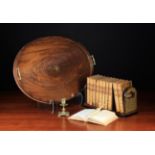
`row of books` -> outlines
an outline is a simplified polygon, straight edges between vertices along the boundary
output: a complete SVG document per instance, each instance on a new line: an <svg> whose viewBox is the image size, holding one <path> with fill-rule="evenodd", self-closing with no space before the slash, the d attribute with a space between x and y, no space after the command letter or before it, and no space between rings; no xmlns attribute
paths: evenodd
<svg viewBox="0 0 155 155"><path fill-rule="evenodd" d="M89 105L97 108L101 108L107 110L112 110L113 106L113 103L115 103L116 112L120 113L124 113L123 98L123 92L128 88L132 87L132 81L126 80L110 77L99 75L94 75L87 78L87 104L89 104ZM114 102L113 100L114 98Z"/></svg>

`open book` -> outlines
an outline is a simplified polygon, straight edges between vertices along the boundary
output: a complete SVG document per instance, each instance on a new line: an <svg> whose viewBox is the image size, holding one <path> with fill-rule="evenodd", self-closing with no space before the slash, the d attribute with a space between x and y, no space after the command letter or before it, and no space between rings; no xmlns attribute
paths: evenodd
<svg viewBox="0 0 155 155"><path fill-rule="evenodd" d="M80 121L89 122L102 125L106 125L105 126L117 119L118 119L117 115L114 112L106 110L94 109L85 109L83 110L82 110L76 113L69 117L70 120L76 120Z"/></svg>

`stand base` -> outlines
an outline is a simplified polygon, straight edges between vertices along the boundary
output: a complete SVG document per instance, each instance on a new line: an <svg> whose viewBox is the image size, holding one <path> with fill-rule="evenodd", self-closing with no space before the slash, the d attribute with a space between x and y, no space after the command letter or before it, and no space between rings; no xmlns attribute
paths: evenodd
<svg viewBox="0 0 155 155"><path fill-rule="evenodd" d="M58 115L58 117L67 116L67 117L71 114L68 112L59 112Z"/></svg>

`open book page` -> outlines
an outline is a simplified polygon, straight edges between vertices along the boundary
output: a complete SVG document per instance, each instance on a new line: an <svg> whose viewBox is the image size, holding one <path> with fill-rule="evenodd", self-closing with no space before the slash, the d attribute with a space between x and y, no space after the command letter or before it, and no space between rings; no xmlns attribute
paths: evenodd
<svg viewBox="0 0 155 155"><path fill-rule="evenodd" d="M94 123L103 125L107 125L112 122L118 118L116 114L114 112L106 110L94 109L83 109L85 110L81 110L81 111L76 113L69 117L69 119L73 120L77 120L82 121Z"/></svg>
<svg viewBox="0 0 155 155"><path fill-rule="evenodd" d="M85 110L81 110L81 111L76 113L69 117L69 119L75 120L84 121L86 122L88 118L88 116L90 116L93 112L94 114L95 109L83 109Z"/></svg>
<svg viewBox="0 0 155 155"><path fill-rule="evenodd" d="M105 125L105 126L117 119L119 118L117 116L114 112L106 110L100 110L102 111L98 111L96 114L88 116L88 120L86 121L98 124Z"/></svg>

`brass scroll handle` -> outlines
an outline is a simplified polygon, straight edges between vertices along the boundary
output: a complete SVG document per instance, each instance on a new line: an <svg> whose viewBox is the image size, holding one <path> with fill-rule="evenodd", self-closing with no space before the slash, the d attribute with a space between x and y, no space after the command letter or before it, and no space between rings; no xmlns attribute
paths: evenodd
<svg viewBox="0 0 155 155"><path fill-rule="evenodd" d="M17 71L18 79L21 80L21 76L19 67L17 67Z"/></svg>
<svg viewBox="0 0 155 155"><path fill-rule="evenodd" d="M91 56L93 63L94 67L96 65L96 61L93 54L92 56L91 54Z"/></svg>
<svg viewBox="0 0 155 155"><path fill-rule="evenodd" d="M125 90L124 97L129 98L131 98L135 96L136 94L136 89L132 87L130 89L129 87L126 91Z"/></svg>

